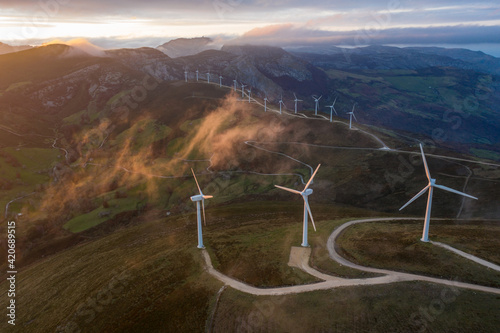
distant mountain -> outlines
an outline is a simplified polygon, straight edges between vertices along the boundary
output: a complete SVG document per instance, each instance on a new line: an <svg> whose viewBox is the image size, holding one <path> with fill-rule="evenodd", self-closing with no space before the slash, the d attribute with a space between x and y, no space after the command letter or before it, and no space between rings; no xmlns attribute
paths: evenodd
<svg viewBox="0 0 500 333"><path fill-rule="evenodd" d="M157 49L172 58L194 55L207 50L216 49L212 39L205 37L201 37L197 38L190 38L192 39L182 38L172 40L164 44L157 47Z"/></svg>
<svg viewBox="0 0 500 333"><path fill-rule="evenodd" d="M317 49L310 47L296 48L289 51L321 68L330 69L362 70L371 69L381 70L400 69L419 69L431 67L452 67L460 69L472 70L491 74L500 75L500 59L485 54L481 52L477 52L464 49L449 49L434 47L419 47L403 48L375 45L351 49L334 47L321 47Z"/></svg>
<svg viewBox="0 0 500 333"><path fill-rule="evenodd" d="M17 46L13 46L0 42L0 55L10 53L16 52L32 48L32 46L27 45Z"/></svg>

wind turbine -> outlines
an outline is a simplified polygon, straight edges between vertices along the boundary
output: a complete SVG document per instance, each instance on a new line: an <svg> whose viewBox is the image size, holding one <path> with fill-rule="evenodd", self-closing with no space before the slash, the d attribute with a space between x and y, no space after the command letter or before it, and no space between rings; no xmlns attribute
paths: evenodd
<svg viewBox="0 0 500 333"><path fill-rule="evenodd" d="M319 101L322 97L322 95L318 98L314 96L312 96L315 102L315 115L317 115L317 113L319 105Z"/></svg>
<svg viewBox="0 0 500 333"><path fill-rule="evenodd" d="M241 84L241 86L242 98L244 98L244 89L246 86L247 85Z"/></svg>
<svg viewBox="0 0 500 333"><path fill-rule="evenodd" d="M222 87L222 80L223 78L220 74L219 76L219 87Z"/></svg>
<svg viewBox="0 0 500 333"><path fill-rule="evenodd" d="M332 105L330 106L326 106L331 109L330 122L333 122L333 113L334 111L337 116L338 114L334 107L335 103L337 99L337 97L336 97Z"/></svg>
<svg viewBox="0 0 500 333"><path fill-rule="evenodd" d="M280 109L280 114L282 114L282 107L283 105L286 109L286 106L283 101L282 98L282 94L281 97L279 101Z"/></svg>
<svg viewBox="0 0 500 333"><path fill-rule="evenodd" d="M297 102L302 101L302 100L297 99L297 96L295 94L294 92L294 94L295 100L294 98L295 106L295 115L297 112Z"/></svg>
<svg viewBox="0 0 500 333"><path fill-rule="evenodd" d="M210 72L207 72L207 80L209 84L210 82Z"/></svg>
<svg viewBox="0 0 500 333"><path fill-rule="evenodd" d="M248 101L250 104L251 100L251 96L252 88L250 87L251 88L247 90L248 94Z"/></svg>
<svg viewBox="0 0 500 333"><path fill-rule="evenodd" d="M202 203L203 213L203 220L206 227L205 208L204 202L206 198L207 199L213 198L213 196L208 195L204 195L202 192L194 172L192 168L191 169L191 170L195 180L200 194L199 195L191 196L191 200L197 204L197 217L198 239L198 245L197 247L201 249L204 248L203 242L202 231L201 219L200 208L200 202Z"/></svg>
<svg viewBox="0 0 500 333"><path fill-rule="evenodd" d="M199 77L199 71L197 68L196 73L196 79L198 83Z"/></svg>
<svg viewBox="0 0 500 333"><path fill-rule="evenodd" d="M234 86L234 92L236 92L237 88L237 80L235 79L233 80Z"/></svg>
<svg viewBox="0 0 500 333"><path fill-rule="evenodd" d="M267 94L264 99L264 109L266 113L267 111L267 100L268 102Z"/></svg>
<svg viewBox="0 0 500 333"><path fill-rule="evenodd" d="M186 69L184 72L185 80L186 83L188 80L188 73Z"/></svg>
<svg viewBox="0 0 500 333"><path fill-rule="evenodd" d="M399 209L400 211L410 204L423 194L429 189L427 206L426 210L425 219L422 237L421 241L428 242L428 235L430 222L430 218L432 205L432 201L433 189L436 188L440 189L457 194L477 200L478 198L441 185L436 184L436 179L432 179L430 173L424 153L423 148L421 143L420 148L425 169L426 175L429 181L428 185L422 190L403 206Z"/></svg>
<svg viewBox="0 0 500 333"><path fill-rule="evenodd" d="M357 104L354 104L352 110L353 111L346 113L350 115L350 118L349 129L353 128L352 127L352 118L354 117L355 120L358 121L354 113L354 109L356 105Z"/></svg>
<svg viewBox="0 0 500 333"><path fill-rule="evenodd" d="M308 240L308 214L311 219L312 224L315 231L316 229L314 221L310 207L308 201L308 196L312 194L313 190L308 188L316 174L321 165L319 164L311 177L302 192L284 187L277 185L274 186L281 189L286 191L301 195L304 201L304 206L303 229L303 237L301 246L305 247L309 247Z"/></svg>

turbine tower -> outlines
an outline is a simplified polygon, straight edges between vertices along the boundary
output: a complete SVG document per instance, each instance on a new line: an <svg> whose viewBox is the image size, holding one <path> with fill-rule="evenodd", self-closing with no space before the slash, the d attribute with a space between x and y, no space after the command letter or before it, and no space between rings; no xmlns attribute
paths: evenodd
<svg viewBox="0 0 500 333"><path fill-rule="evenodd" d="M233 80L234 86L234 92L236 92L237 88L237 80L235 79Z"/></svg>
<svg viewBox="0 0 500 333"><path fill-rule="evenodd" d="M200 249L204 248L203 242L202 229L201 219L200 208L200 202L202 203L203 215L203 220L206 227L205 208L204 202L206 198L207 199L213 198L213 196L208 195L204 195L202 192L194 172L192 168L191 169L192 173L196 182L199 191L199 195L191 196L191 200L197 204L197 218L198 240L198 246L196 246Z"/></svg>
<svg viewBox="0 0 500 333"><path fill-rule="evenodd" d="M268 102L267 94L264 99L264 111L267 112L267 100Z"/></svg>
<svg viewBox="0 0 500 333"><path fill-rule="evenodd" d="M333 122L333 113L334 111L337 116L338 114L335 108L334 107L335 103L337 99L337 97L336 97L332 105L330 106L326 106L331 109L330 116L330 122Z"/></svg>
<svg viewBox="0 0 500 333"><path fill-rule="evenodd" d="M286 109L286 106L283 101L282 98L282 94L281 97L279 101L280 110L280 114L282 114L282 107L283 105Z"/></svg>
<svg viewBox="0 0 500 333"><path fill-rule="evenodd" d="M207 80L209 84L210 82L210 72L207 72Z"/></svg>
<svg viewBox="0 0 500 333"><path fill-rule="evenodd" d="M247 85L241 84L241 86L242 98L244 98L244 89L246 86Z"/></svg>
<svg viewBox="0 0 500 333"><path fill-rule="evenodd" d="M185 80L186 83L188 80L188 73L186 69L184 72Z"/></svg>
<svg viewBox="0 0 500 333"><path fill-rule="evenodd" d="M423 194L429 189L428 198L425 219L422 237L421 241L428 242L428 235L430 222L430 218L432 205L432 201L433 189L436 188L440 189L457 194L477 200L478 198L456 190L440 185L436 184L436 179L432 179L430 173L425 156L423 149L422 144L420 144L420 148L425 169L426 175L429 181L428 185L403 206L399 209L400 211L410 204Z"/></svg>
<svg viewBox="0 0 500 333"><path fill-rule="evenodd" d="M302 101L302 100L297 99L297 96L295 94L294 92L294 94L295 100L294 98L295 106L295 115L297 112L297 102Z"/></svg>
<svg viewBox="0 0 500 333"><path fill-rule="evenodd" d="M199 71L197 68L196 73L196 80L198 83L199 79Z"/></svg>
<svg viewBox="0 0 500 333"><path fill-rule="evenodd" d="M357 104L354 104L351 112L346 113L350 115L349 129L353 128L352 127L352 118L354 117L355 120L358 121L354 113L354 109L356 105Z"/></svg>
<svg viewBox="0 0 500 333"><path fill-rule="evenodd" d="M318 98L314 96L313 97L313 98L315 102L315 115L317 115L317 113L319 105L319 101L322 97L322 95Z"/></svg>
<svg viewBox="0 0 500 333"><path fill-rule="evenodd" d="M304 206L303 229L303 237L301 246L305 247L309 247L308 240L308 214L310 218L314 229L316 231L314 220L312 214L308 201L308 196L312 194L313 190L308 188L312 182L321 164L319 164L302 192L284 187L277 185L274 186L289 192L301 195L304 201Z"/></svg>
<svg viewBox="0 0 500 333"><path fill-rule="evenodd" d="M220 74L219 76L219 87L222 87L222 80L223 78Z"/></svg>
<svg viewBox="0 0 500 333"><path fill-rule="evenodd" d="M252 88L250 87L251 88L247 90L248 94L248 101L250 104L251 100L251 96Z"/></svg>

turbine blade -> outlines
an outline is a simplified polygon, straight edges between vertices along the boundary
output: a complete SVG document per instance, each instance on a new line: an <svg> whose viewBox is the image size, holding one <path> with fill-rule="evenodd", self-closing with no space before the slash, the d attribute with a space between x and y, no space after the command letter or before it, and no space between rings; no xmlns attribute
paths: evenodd
<svg viewBox="0 0 500 333"><path fill-rule="evenodd" d="M319 164L311 177L305 187L303 191L307 190L309 186L319 169L321 165L322 164Z"/></svg>
<svg viewBox="0 0 500 333"><path fill-rule="evenodd" d="M422 144L420 144L420 148L425 169L428 180L430 181L431 179L430 171L429 170L425 155L424 153Z"/></svg>
<svg viewBox="0 0 500 333"><path fill-rule="evenodd" d="M294 94L294 97L297 101L297 97L295 93L292 94Z"/></svg>
<svg viewBox="0 0 500 333"><path fill-rule="evenodd" d="M310 218L314 229L316 232L316 228L312 214L308 201L305 199L304 199L306 206L306 208L308 212Z"/></svg>
<svg viewBox="0 0 500 333"><path fill-rule="evenodd" d="M478 198L467 194L453 189L447 187L442 185L439 185L435 184L434 187L450 192L467 197L477 200L478 200Z"/></svg>
<svg viewBox="0 0 500 333"><path fill-rule="evenodd" d="M318 99L318 101L322 98L322 94Z"/></svg>
<svg viewBox="0 0 500 333"><path fill-rule="evenodd" d="M203 195L203 199L209 199L214 197L211 195Z"/></svg>
<svg viewBox="0 0 500 333"><path fill-rule="evenodd" d="M191 169L191 170L195 180L200 194L202 195L202 192L196 177L194 172L192 168Z"/></svg>
<svg viewBox="0 0 500 333"><path fill-rule="evenodd" d="M334 105L338 97L339 96L336 96L334 101L333 104Z"/></svg>
<svg viewBox="0 0 500 333"><path fill-rule="evenodd" d="M357 123L358 121L354 113L352 113L353 116L356 121Z"/></svg>
<svg viewBox="0 0 500 333"><path fill-rule="evenodd" d="M297 194L301 194L302 192L295 190L284 187L283 186L275 185L275 187L279 188L286 191Z"/></svg>
<svg viewBox="0 0 500 333"><path fill-rule="evenodd" d="M202 199L202 206L203 214L204 224L206 227L206 221L205 210L204 199Z"/></svg>
<svg viewBox="0 0 500 333"><path fill-rule="evenodd" d="M406 207L422 195L429 189L430 185L428 185L416 195L403 206L399 209L400 211Z"/></svg>

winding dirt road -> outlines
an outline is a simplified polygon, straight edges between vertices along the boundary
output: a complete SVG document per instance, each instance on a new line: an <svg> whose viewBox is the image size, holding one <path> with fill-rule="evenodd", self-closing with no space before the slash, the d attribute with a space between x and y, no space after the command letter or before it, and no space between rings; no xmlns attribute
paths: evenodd
<svg viewBox="0 0 500 333"><path fill-rule="evenodd" d="M304 285L270 288L258 288L234 279L214 269L209 255L207 251L203 248L202 253L208 273L215 277L226 285L243 292L255 295L279 295L294 294L319 290L324 290L348 286L375 285L406 281L421 281L445 285L456 288L463 288L500 295L500 289L473 284L412 274L362 266L351 262L339 255L335 249L335 241L345 229L355 224L363 223L388 221L414 220L417 218L375 218L371 219L353 220L342 225L333 231L327 242L327 247L330 257L337 262L345 266L363 271L380 274L384 276L370 278L356 279L348 279L331 276L320 272L309 266L310 248L292 248L289 265L295 267L299 268L324 282L320 282ZM489 264L494 265L478 258L477 259ZM472 260L469 255L464 257Z"/></svg>

